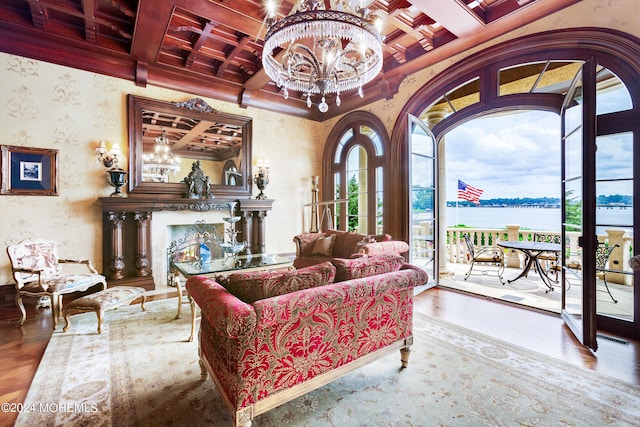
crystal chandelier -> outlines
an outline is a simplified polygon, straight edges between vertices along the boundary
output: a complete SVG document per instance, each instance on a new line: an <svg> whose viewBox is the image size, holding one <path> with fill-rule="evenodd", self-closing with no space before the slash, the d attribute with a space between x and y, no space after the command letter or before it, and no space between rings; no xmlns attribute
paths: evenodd
<svg viewBox="0 0 640 427"><path fill-rule="evenodd" d="M266 73L279 87L283 87L284 99L288 98L290 90L306 93L308 108L312 105L311 95L321 95L321 101L318 106L319 110L324 113L329 109L324 95L336 94L336 105L340 106L340 94L349 90L358 89L359 96L363 96L362 86L371 81L381 71L383 62L382 49L382 36L379 29L371 23L369 5L373 0L331 0L329 10L325 6L325 1L311 0L301 0L289 15L278 21L275 14L275 7L271 1L267 5L267 16L265 21L268 29L265 39L262 59L263 67Z"/></svg>
<svg viewBox="0 0 640 427"><path fill-rule="evenodd" d="M166 135L166 130L162 129L162 134L155 138L154 150L152 153L144 154L143 159L144 163L143 168L144 172L154 175L160 178L163 182L167 182L169 174L176 174L180 169L180 159L172 154L170 150L170 143L169 139Z"/></svg>

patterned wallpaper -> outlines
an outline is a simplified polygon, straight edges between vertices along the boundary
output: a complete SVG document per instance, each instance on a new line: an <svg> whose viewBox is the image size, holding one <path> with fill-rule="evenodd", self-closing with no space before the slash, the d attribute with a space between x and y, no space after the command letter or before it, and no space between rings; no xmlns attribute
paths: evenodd
<svg viewBox="0 0 640 427"><path fill-rule="evenodd" d="M130 82L10 55L0 53L0 144L59 149L59 196L0 196L0 240L5 246L29 237L51 238L58 242L62 256L90 258L101 271L101 212L97 197L108 196L112 190L106 182L105 168L96 161L94 151L100 138L126 146L127 134L126 95L130 93L150 98L178 101L191 99L194 95L153 87L141 88ZM253 120L253 157L269 159L273 165L270 183L265 192L269 198L275 199L273 210L267 217L267 249L272 252L294 252L292 237L308 227L308 212L302 207L311 200L310 175L320 174L324 140L339 117L320 124L256 109L242 109L234 104L205 99L213 108L230 113L251 116ZM377 102L363 109L378 115L391 133L402 105L428 80L471 53L512 38L551 29L589 26L614 28L640 37L640 23L636 8L636 0L585 0L551 16L461 54L448 59L405 79L398 94L391 99ZM0 251L0 285L12 282L9 264L5 251Z"/></svg>
<svg viewBox="0 0 640 427"><path fill-rule="evenodd" d="M127 150L127 94L171 101L185 101L195 95L153 87L139 88L131 82L11 55L0 53L0 120L1 144L54 149L59 150L59 196L28 196L0 195L0 241L5 246L27 238L39 237L52 239L58 242L60 257L89 258L98 269L102 271L102 215L98 197L108 196L114 190L106 182L106 168L96 160L95 149L102 138L109 143L118 142ZM311 121L254 109L242 109L236 105L204 98L212 107L224 112L253 117L253 161L259 158L270 159L272 166L270 183L265 191L268 197L275 199L273 210L267 217L267 250L274 252L295 252L292 236L303 230L303 205L311 201L311 176L319 174L325 130L325 126ZM6 253L3 249L0 253L0 286L12 282L10 266ZM128 170L127 152L118 165ZM277 230L289 230L283 234Z"/></svg>

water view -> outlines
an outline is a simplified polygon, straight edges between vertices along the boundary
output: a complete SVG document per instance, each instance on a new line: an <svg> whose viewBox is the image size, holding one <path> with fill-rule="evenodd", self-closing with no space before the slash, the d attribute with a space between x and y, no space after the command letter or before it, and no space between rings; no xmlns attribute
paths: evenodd
<svg viewBox="0 0 640 427"><path fill-rule="evenodd" d="M561 212L559 208L502 207L447 207L447 226L453 227L456 223L475 228L504 228L507 224L518 225L523 229L556 231L560 231ZM629 225L633 223L632 208L597 208L597 223L604 224Z"/></svg>

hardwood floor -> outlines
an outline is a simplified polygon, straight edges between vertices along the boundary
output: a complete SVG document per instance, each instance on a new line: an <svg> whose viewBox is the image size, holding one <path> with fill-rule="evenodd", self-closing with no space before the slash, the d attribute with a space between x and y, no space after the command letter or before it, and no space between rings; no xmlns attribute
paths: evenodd
<svg viewBox="0 0 640 427"><path fill-rule="evenodd" d="M595 355L581 347L564 325L560 318L444 289L434 288L423 292L415 298L415 310L521 346L581 366L586 367L633 384L640 385L640 342L634 341L624 344L599 338L600 347ZM31 382L52 333L50 309L42 309L29 316L23 327L19 328L16 320L0 321L0 403L19 403L24 401ZM12 426L17 416L16 412L0 411L0 426ZM7 311L13 307L0 307L6 319ZM174 293L163 297L176 296ZM152 299L163 298L155 295Z"/></svg>
<svg viewBox="0 0 640 427"><path fill-rule="evenodd" d="M559 316L539 312L446 289L435 288L424 292L416 297L414 310L430 315L552 357L564 360L622 380L629 383L640 385L640 341L625 340L626 344L598 337L599 348L595 354L581 346L565 325Z"/></svg>

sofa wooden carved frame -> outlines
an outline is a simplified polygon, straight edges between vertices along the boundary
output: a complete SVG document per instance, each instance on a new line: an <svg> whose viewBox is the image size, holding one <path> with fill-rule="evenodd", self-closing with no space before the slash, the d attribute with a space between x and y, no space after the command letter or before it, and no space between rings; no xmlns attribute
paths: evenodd
<svg viewBox="0 0 640 427"><path fill-rule="evenodd" d="M413 336L409 336L374 352L368 354L340 367L319 375L309 380L285 390L278 392L251 405L236 411L234 406L225 393L221 393L229 410L235 414L235 426L249 427L252 423L252 419L281 405L346 375L353 371L389 354L400 349L402 369L407 367L410 353L410 347L413 343ZM222 383L216 375L214 370L199 349L201 373L204 377L209 374L219 391L223 389Z"/></svg>

